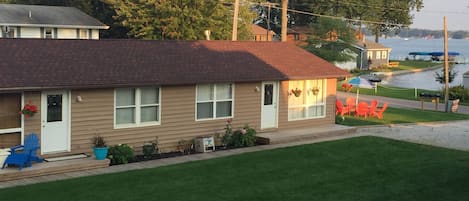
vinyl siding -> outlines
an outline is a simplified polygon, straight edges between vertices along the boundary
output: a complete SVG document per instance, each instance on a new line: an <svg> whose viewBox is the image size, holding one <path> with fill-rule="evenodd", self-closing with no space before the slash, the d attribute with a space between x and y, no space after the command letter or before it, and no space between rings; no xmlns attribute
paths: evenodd
<svg viewBox="0 0 469 201"><path fill-rule="evenodd" d="M161 86L161 114L160 125L128 128L114 128L114 89L99 89L71 90L71 153L63 154L80 153L92 153L92 138L96 135L103 136L108 145L113 145L126 143L132 146L137 153L141 152L141 146L145 142L154 140L157 135L159 139L159 147L161 152L175 151L180 140L190 140L198 136L211 135L217 133L224 133L226 119L196 121L195 116L196 103L195 99L196 85L188 85L184 86ZM261 110L261 92L256 90L256 87L261 88L262 82L253 83L234 83L234 109L232 125L234 130L240 128L247 124L260 132ZM279 105L279 114L278 129L268 129L262 131L274 131L280 129L285 129L334 123L334 112L336 80L331 78L327 82L327 96L326 117L317 119L294 121L288 121L287 93L282 93L288 90L288 81L280 82ZM40 110L34 117L25 120L25 133L35 132L40 135L41 121ZM30 100L40 108L40 92L25 92L25 100ZM77 102L76 96L81 96L82 102Z"/></svg>

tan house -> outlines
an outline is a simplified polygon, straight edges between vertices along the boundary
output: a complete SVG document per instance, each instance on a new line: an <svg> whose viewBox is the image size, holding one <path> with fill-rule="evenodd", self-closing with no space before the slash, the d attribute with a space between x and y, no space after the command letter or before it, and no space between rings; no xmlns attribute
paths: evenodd
<svg viewBox="0 0 469 201"><path fill-rule="evenodd" d="M161 151L175 150L178 142L183 139L192 139L197 136L212 135L216 132L222 132L227 119L232 119L234 129L247 124L261 132L335 123L336 78L349 75L348 73L292 44L276 42L188 41L99 40L47 40L25 39L0 39L0 107L0 147L8 147L21 142L25 135L36 132L41 138L40 154L50 156L92 152L91 139L97 135L103 136L109 145L127 143L139 151L144 142L153 140L158 135ZM38 106L39 110L34 116L27 118L17 112L27 103ZM291 90L302 91L297 98Z"/></svg>

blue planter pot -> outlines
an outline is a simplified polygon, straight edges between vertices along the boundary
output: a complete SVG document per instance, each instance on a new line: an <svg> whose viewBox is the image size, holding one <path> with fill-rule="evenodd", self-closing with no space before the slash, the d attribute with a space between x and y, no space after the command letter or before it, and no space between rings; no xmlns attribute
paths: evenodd
<svg viewBox="0 0 469 201"><path fill-rule="evenodd" d="M94 147L94 151L95 159L98 160L105 160L107 156L108 151L108 147Z"/></svg>

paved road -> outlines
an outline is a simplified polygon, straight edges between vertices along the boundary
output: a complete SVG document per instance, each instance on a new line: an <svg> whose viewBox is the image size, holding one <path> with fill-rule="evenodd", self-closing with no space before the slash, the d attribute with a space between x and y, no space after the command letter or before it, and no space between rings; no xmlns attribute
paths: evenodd
<svg viewBox="0 0 469 201"><path fill-rule="evenodd" d="M380 105L385 102L387 102L390 107L401 108L415 108L420 109L421 107L421 102L419 101L408 100L392 98L377 96L375 96L359 94L359 100L361 101L365 101L369 102L373 99L377 99L379 101L379 105ZM345 103L345 99L350 96L356 97L356 93L348 93L340 91L337 91L337 97L343 102L341 103ZM435 104L429 101L428 101L424 103L424 109L427 110L435 110ZM469 106L465 106L459 105L458 111L456 112L460 113L469 114ZM442 102L438 106L438 110L441 111L445 111L445 106Z"/></svg>

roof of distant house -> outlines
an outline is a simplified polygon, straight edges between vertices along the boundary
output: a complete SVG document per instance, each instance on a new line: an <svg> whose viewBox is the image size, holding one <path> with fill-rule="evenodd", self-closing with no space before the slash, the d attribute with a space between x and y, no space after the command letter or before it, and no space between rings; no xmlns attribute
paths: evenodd
<svg viewBox="0 0 469 201"><path fill-rule="evenodd" d="M390 48L385 46L379 43L374 42L366 39L363 40L365 41L357 41L356 44L359 48L372 49L392 49Z"/></svg>
<svg viewBox="0 0 469 201"><path fill-rule="evenodd" d="M109 27L78 9L71 7L49 6L26 5L14 4L0 4L0 26L18 26L41 27L49 27L72 28L79 28L102 29L108 29Z"/></svg>
<svg viewBox="0 0 469 201"><path fill-rule="evenodd" d="M270 42L260 43L252 41L163 41L137 40L51 40L29 39L0 39L0 90L23 90L43 88L90 88L113 87L159 85L180 85L202 83L240 82L249 82L271 80L292 80L326 78L334 78L348 76L347 72L320 58L292 44L277 42Z"/></svg>
<svg viewBox="0 0 469 201"><path fill-rule="evenodd" d="M251 25L251 26L253 34L258 35L267 35L267 31L268 30L258 25L254 24ZM270 30L268 32L270 35L276 35L276 33L274 31Z"/></svg>

